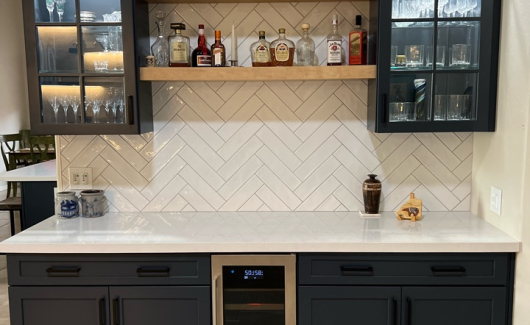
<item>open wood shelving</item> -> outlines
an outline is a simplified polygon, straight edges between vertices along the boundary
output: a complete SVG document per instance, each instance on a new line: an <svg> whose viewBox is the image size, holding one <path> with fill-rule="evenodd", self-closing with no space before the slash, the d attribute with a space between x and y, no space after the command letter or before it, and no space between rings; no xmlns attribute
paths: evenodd
<svg viewBox="0 0 530 325"><path fill-rule="evenodd" d="M145 81L293 81L326 80L361 79L376 79L376 65L366 65L364 66L329 66L307 67L263 67L257 68L243 67L231 68L233 67L219 68L174 68L170 67L144 68L140 68L140 80Z"/></svg>

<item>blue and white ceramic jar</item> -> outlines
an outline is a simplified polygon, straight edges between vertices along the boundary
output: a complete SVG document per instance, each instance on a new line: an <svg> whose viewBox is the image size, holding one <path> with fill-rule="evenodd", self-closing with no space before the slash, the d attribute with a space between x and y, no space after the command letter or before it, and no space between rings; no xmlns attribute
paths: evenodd
<svg viewBox="0 0 530 325"><path fill-rule="evenodd" d="M75 192L59 192L56 196L55 205L55 209L58 217L68 219L79 217L79 204L78 199Z"/></svg>
<svg viewBox="0 0 530 325"><path fill-rule="evenodd" d="M105 214L106 206L106 198L103 190L87 190L81 192L80 200L81 204L81 216L84 218L94 218L101 217Z"/></svg>

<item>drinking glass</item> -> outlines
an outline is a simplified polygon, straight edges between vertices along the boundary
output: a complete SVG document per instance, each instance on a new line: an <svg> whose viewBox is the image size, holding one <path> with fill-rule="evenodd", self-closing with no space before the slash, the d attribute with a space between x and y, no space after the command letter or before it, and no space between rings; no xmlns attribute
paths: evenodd
<svg viewBox="0 0 530 325"><path fill-rule="evenodd" d="M391 46L391 50L390 63L391 67L395 67L396 65L396 58L398 54L398 46Z"/></svg>
<svg viewBox="0 0 530 325"><path fill-rule="evenodd" d="M434 110L434 120L437 121L441 121L446 120L447 110L447 96L445 95L435 95Z"/></svg>
<svg viewBox="0 0 530 325"><path fill-rule="evenodd" d="M436 51L436 67L444 67L445 65L445 46L437 46ZM428 46L426 52L426 66L428 67L432 67L433 59L433 54L434 54L431 46Z"/></svg>
<svg viewBox="0 0 530 325"><path fill-rule="evenodd" d="M457 67L468 68L470 65L470 61L471 45L465 44L454 44L452 47L451 66Z"/></svg>
<svg viewBox="0 0 530 325"><path fill-rule="evenodd" d="M456 6L456 10L457 10L461 17L465 17L466 12L468 11L467 6L467 0L457 0Z"/></svg>
<svg viewBox="0 0 530 325"><path fill-rule="evenodd" d="M108 33L99 33L95 35L95 38L97 42L103 48L104 52L108 52L109 50L109 37Z"/></svg>
<svg viewBox="0 0 530 325"><path fill-rule="evenodd" d="M419 4L418 0L402 0L400 11L400 17L398 18L405 19L418 18L420 14L419 5ZM395 22L396 26L401 27L406 27L414 23L412 22Z"/></svg>
<svg viewBox="0 0 530 325"><path fill-rule="evenodd" d="M443 17L443 14L444 8L449 1L450 0L438 0L438 15L439 17Z"/></svg>
<svg viewBox="0 0 530 325"><path fill-rule="evenodd" d="M66 0L55 0L55 3L57 7L57 10L59 18L59 22L62 22L63 14L64 14L65 4Z"/></svg>
<svg viewBox="0 0 530 325"><path fill-rule="evenodd" d="M448 17L454 17L454 15L456 12L458 7L457 6L457 1L459 0L449 0L444 10Z"/></svg>
<svg viewBox="0 0 530 325"><path fill-rule="evenodd" d="M462 120L462 116L464 103L464 95L448 95L447 112L447 120Z"/></svg>
<svg viewBox="0 0 530 325"><path fill-rule="evenodd" d="M59 98L55 95L50 95L48 98L48 100L53 110L55 118L56 123L58 123L58 113L60 105Z"/></svg>
<svg viewBox="0 0 530 325"><path fill-rule="evenodd" d="M430 11L434 6L434 0L419 0L420 2L420 7L424 13L423 18L427 18L431 17L430 15Z"/></svg>
<svg viewBox="0 0 530 325"><path fill-rule="evenodd" d="M424 45L408 45L410 46L405 46L406 66L409 67L420 67L424 66Z"/></svg>
<svg viewBox="0 0 530 325"><path fill-rule="evenodd" d="M478 5L478 0L467 0L467 17L474 17L474 11L475 9Z"/></svg>
<svg viewBox="0 0 530 325"><path fill-rule="evenodd" d="M96 72L103 72L108 71L108 59L107 54L101 53L99 53L98 58L94 59L94 68Z"/></svg>
<svg viewBox="0 0 530 325"><path fill-rule="evenodd" d="M65 123L68 123L68 113L69 105L68 96L64 95L59 98L59 101L62 107L63 107L65 118Z"/></svg>
<svg viewBox="0 0 530 325"><path fill-rule="evenodd" d="M68 97L69 105L71 106L74 113L74 123L77 123L77 117L78 111L80 104L78 96L74 95Z"/></svg>
<svg viewBox="0 0 530 325"><path fill-rule="evenodd" d="M414 103L406 102L396 102L394 103L390 103L389 106L390 113L389 116L389 121L392 122L400 122L409 120L409 116L414 113Z"/></svg>
<svg viewBox="0 0 530 325"><path fill-rule="evenodd" d="M46 0L46 5L47 9L49 12L49 16L50 22L54 22L53 16L53 12L54 10L55 4L54 0Z"/></svg>
<svg viewBox="0 0 530 325"><path fill-rule="evenodd" d="M105 123L110 123L110 113L113 106L114 88L112 87L110 87L107 92L107 95L105 99L104 106L106 113L107 118L107 122Z"/></svg>
<svg viewBox="0 0 530 325"><path fill-rule="evenodd" d="M393 19L397 19L401 18L400 1L401 0L393 0L392 3L392 17Z"/></svg>
<svg viewBox="0 0 530 325"><path fill-rule="evenodd" d="M98 120L100 109L101 111L102 102L100 99L96 98L95 97L92 101L92 110L94 114L94 123L99 123L99 120Z"/></svg>

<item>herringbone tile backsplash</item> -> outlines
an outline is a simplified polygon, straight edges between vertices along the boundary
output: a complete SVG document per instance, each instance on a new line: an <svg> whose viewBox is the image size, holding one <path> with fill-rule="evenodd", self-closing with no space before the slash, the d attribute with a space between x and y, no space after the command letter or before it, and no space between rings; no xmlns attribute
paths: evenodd
<svg viewBox="0 0 530 325"><path fill-rule="evenodd" d="M95 188L105 189L113 211L353 211L363 209L361 185L367 174L373 172L383 181L382 211L393 211L414 191L428 211L469 211L470 205L473 137L471 133L415 134L374 134L366 130L368 88L365 80L274 82L181 82L153 83L155 132L139 136L60 136L59 146L64 188L68 185L67 167L93 167ZM256 30L266 29L271 36L275 28L284 27L299 30L300 23L307 22L316 27L314 37L319 47L329 29L329 18L334 11L345 15L350 20L342 20L344 36L357 12L367 15L368 2L293 3L234 4L152 5L150 9L172 11L170 22L185 20L192 27L206 21L206 33L212 35L214 27L230 32L232 21L236 20L240 60L248 66L248 46L257 36ZM299 36L291 34L295 42ZM316 37L323 34L321 42Z"/></svg>

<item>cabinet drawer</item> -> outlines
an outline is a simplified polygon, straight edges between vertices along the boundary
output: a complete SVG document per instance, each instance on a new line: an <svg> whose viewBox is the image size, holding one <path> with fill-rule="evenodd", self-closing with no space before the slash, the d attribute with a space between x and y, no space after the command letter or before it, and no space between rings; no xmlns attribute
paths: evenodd
<svg viewBox="0 0 530 325"><path fill-rule="evenodd" d="M210 255L160 255L33 255L8 255L8 277L10 285L210 285Z"/></svg>
<svg viewBox="0 0 530 325"><path fill-rule="evenodd" d="M299 284L304 285L430 285L506 285L509 266L509 254L354 254L330 254L328 255L299 255Z"/></svg>

